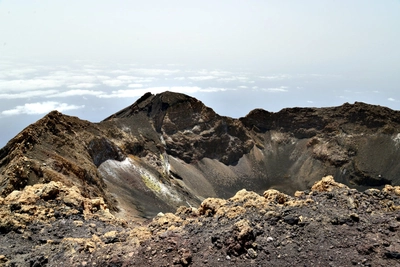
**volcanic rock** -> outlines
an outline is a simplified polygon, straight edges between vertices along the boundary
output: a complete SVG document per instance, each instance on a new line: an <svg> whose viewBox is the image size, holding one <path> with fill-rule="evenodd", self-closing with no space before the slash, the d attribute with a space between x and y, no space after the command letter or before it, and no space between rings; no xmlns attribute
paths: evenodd
<svg viewBox="0 0 400 267"><path fill-rule="evenodd" d="M205 198L214 197L229 198L243 188L262 194L266 189L276 189L288 194L311 187L314 182L327 174L333 175L335 179L348 186L362 190L372 187L382 188L386 184L399 185L400 159L400 113L387 108L358 102L330 108L290 108L274 113L259 109L253 110L245 117L238 119L220 116L197 99L181 94L167 92L157 95L147 93L133 104L98 123L92 123L54 111L25 129L0 150L0 195L4 197L14 190L20 190L29 185L59 181L68 186L76 186L85 198L102 197L111 211L124 218L151 218L161 211L170 212L182 205L198 206Z"/></svg>
<svg viewBox="0 0 400 267"><path fill-rule="evenodd" d="M198 100L182 94L166 92L158 95L146 94L133 104L98 123L92 123L54 111L25 129L0 150L0 243L5 245L0 246L0 265L12 266L77 265L87 266L182 265L265 265L279 266L306 263L312 265L392 265L400 254L398 241L400 181L400 111L358 102L330 108L290 108L274 113L258 109L239 119L220 116Z"/></svg>
<svg viewBox="0 0 400 267"><path fill-rule="evenodd" d="M362 265L367 266L396 266L400 254L399 227L400 197L392 191L377 190L374 196L348 188L326 177L321 182L328 180L335 182L338 186L329 191L320 191L316 185L312 190L297 197L288 196L289 200L281 204L249 191L242 191L229 199L205 199L200 207L214 206L213 214L200 212L193 208L182 207L174 214L170 213L160 214L151 221L140 223L133 221L128 222L105 214L109 214L105 208L94 209L96 201L83 200L84 207L67 205L64 200L71 190L59 184L54 184L60 192L47 202L40 199L47 185L28 186L23 190L3 200L0 210L2 218L10 219L8 223L2 222L0 240L0 261L3 266L58 266L62 265L75 266L209 266L222 265L245 266L252 265L289 266L293 265L342 266ZM358 204L354 210L348 210L348 197L353 198ZM19 202L20 207L11 211L10 206ZM303 205L292 204L303 201ZM241 212L235 212L239 206Z"/></svg>

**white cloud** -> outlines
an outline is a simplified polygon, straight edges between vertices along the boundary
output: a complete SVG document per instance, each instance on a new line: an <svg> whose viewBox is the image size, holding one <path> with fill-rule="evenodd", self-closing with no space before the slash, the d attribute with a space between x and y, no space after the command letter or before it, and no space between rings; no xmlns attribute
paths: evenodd
<svg viewBox="0 0 400 267"><path fill-rule="evenodd" d="M130 70L113 70L111 71L110 72L110 73L119 74L125 74L130 72Z"/></svg>
<svg viewBox="0 0 400 267"><path fill-rule="evenodd" d="M113 87L119 87L127 83L126 81L115 79L109 79L111 80L106 80L102 81L102 83L108 86ZM128 82L129 84L129 81Z"/></svg>
<svg viewBox="0 0 400 267"><path fill-rule="evenodd" d="M94 83L97 79L96 75L77 75L67 74L66 76L62 77L60 77L61 80L65 80L69 82L78 83Z"/></svg>
<svg viewBox="0 0 400 267"><path fill-rule="evenodd" d="M90 74L95 74L103 72L105 70L100 69L92 68L85 66L84 65L85 69L83 71Z"/></svg>
<svg viewBox="0 0 400 267"><path fill-rule="evenodd" d="M219 87L210 87L208 88L202 89L199 91L204 92L210 93L213 92L221 92L231 90L231 91L235 91L235 89L217 88Z"/></svg>
<svg viewBox="0 0 400 267"><path fill-rule="evenodd" d="M388 98L388 101L396 102L396 99L392 98Z"/></svg>
<svg viewBox="0 0 400 267"><path fill-rule="evenodd" d="M144 68L138 68L136 69L132 69L131 72L139 75L150 76L155 76L164 75L166 76L178 73L181 71L178 69L172 70L166 69L162 69Z"/></svg>
<svg viewBox="0 0 400 267"><path fill-rule="evenodd" d="M148 92L150 92L154 94L157 94L166 91L171 91L171 87L154 87L152 88L130 89L126 90L120 90L114 91L113 90L111 94L105 94L98 96L101 98L119 98L134 97L138 97L143 95Z"/></svg>
<svg viewBox="0 0 400 267"><path fill-rule="evenodd" d="M113 91L109 94L104 94L97 96L100 98L119 98L134 97L138 97L143 95L148 92L150 92L154 94L158 94L167 91L175 92L180 93L191 94L199 92L212 92L225 91L229 89L223 88L203 88L192 86L194 87L186 86L174 86L172 87L154 87L137 89L119 90Z"/></svg>
<svg viewBox="0 0 400 267"><path fill-rule="evenodd" d="M264 91L273 93L282 92L288 92L288 90L286 88L288 87L282 86L278 88L267 88L262 90Z"/></svg>
<svg viewBox="0 0 400 267"><path fill-rule="evenodd" d="M157 88L137 89L121 90L113 91L109 94L104 94L99 96L99 98L120 98L137 97L141 96L148 92L157 93L168 90L168 87L159 87Z"/></svg>
<svg viewBox="0 0 400 267"><path fill-rule="evenodd" d="M47 98L62 97L68 97L77 96L90 95L97 96L102 94L105 92L101 91L87 90L75 89L77 90L68 90L68 91L51 94L46 96Z"/></svg>
<svg viewBox="0 0 400 267"><path fill-rule="evenodd" d="M99 84L91 83L80 83L76 84L66 86L69 88L92 88L98 85Z"/></svg>
<svg viewBox="0 0 400 267"><path fill-rule="evenodd" d="M174 80L184 80L187 78L183 77L175 77Z"/></svg>
<svg viewBox="0 0 400 267"><path fill-rule="evenodd" d="M218 70L212 70L214 71L210 71L209 74L215 76L227 76L232 74L231 72Z"/></svg>
<svg viewBox="0 0 400 267"><path fill-rule="evenodd" d="M278 74L280 75L275 75L263 76L259 76L260 79L273 80L277 80L290 79L291 77L290 75L284 74Z"/></svg>
<svg viewBox="0 0 400 267"><path fill-rule="evenodd" d="M123 75L125 76L117 76L116 78L112 79L105 79L101 81L104 85L112 87L120 87L128 84L135 83L135 84L148 83L153 81L157 79L154 77L143 77L129 76Z"/></svg>
<svg viewBox="0 0 400 267"><path fill-rule="evenodd" d="M120 80L124 80L131 81L139 78L135 76L121 75L122 76L117 76L116 79Z"/></svg>
<svg viewBox="0 0 400 267"><path fill-rule="evenodd" d="M144 86L141 84L129 84L128 87L131 88L140 88Z"/></svg>
<svg viewBox="0 0 400 267"><path fill-rule="evenodd" d="M185 65L182 64L171 63L166 65L169 67L180 67Z"/></svg>
<svg viewBox="0 0 400 267"><path fill-rule="evenodd" d="M0 99L19 99L37 97L42 97L50 95L59 92L56 90L33 90L35 91L30 91L15 93L8 93L0 94Z"/></svg>
<svg viewBox="0 0 400 267"><path fill-rule="evenodd" d="M28 103L27 103L22 106L17 106L13 109L7 110L1 112L1 115L8 116L23 114L31 115L40 114L45 114L53 110L57 110L61 112L69 110L84 108L84 105L80 106L72 105L70 105L66 103L62 103L50 101L46 102Z"/></svg>
<svg viewBox="0 0 400 267"><path fill-rule="evenodd" d="M149 83L155 81L153 80L157 80L157 78L155 77L148 77L144 78L138 78L134 81L137 83Z"/></svg>
<svg viewBox="0 0 400 267"><path fill-rule="evenodd" d="M2 90L13 91L20 91L32 89L36 89L55 88L60 87L65 84L64 83L64 82L59 80L47 79L38 78L36 79L29 79L25 80L21 79L17 80L0 80L0 88L2 88Z"/></svg>
<svg viewBox="0 0 400 267"><path fill-rule="evenodd" d="M218 76L218 77L231 75L232 73L227 71L217 70L212 70L210 71L206 69L201 69L203 70L187 71L185 72L187 73L191 73L200 76Z"/></svg>
<svg viewBox="0 0 400 267"><path fill-rule="evenodd" d="M215 79L215 77L213 76L195 76L191 77L188 77L188 79L195 81L202 81Z"/></svg>
<svg viewBox="0 0 400 267"><path fill-rule="evenodd" d="M72 71L60 70L54 71L48 70L47 75L30 78L26 78L22 77L18 79L10 79L9 77L5 77L5 79L0 79L0 88L5 91L20 91L40 89L55 88L63 87L65 86L69 88L90 88L94 87L98 85L99 80L106 79L111 79L107 76L93 75L87 75L84 70L82 70L83 74L77 74ZM36 69L25 69L25 73L32 72ZM24 73L22 70L21 73Z"/></svg>
<svg viewBox="0 0 400 267"><path fill-rule="evenodd" d="M218 79L218 81L223 82L232 82L238 80L234 77L225 77L227 78L222 78Z"/></svg>
<svg viewBox="0 0 400 267"><path fill-rule="evenodd" d="M101 80L106 80L110 79L110 77L105 75L98 75L97 74L96 79Z"/></svg>
<svg viewBox="0 0 400 267"><path fill-rule="evenodd" d="M79 70L79 74L76 73L72 71L66 71L63 70L59 71L53 71L48 74L48 75L40 77L40 79L57 81L62 84L67 84L86 83L94 83L97 79L97 75L85 75L84 70Z"/></svg>
<svg viewBox="0 0 400 267"><path fill-rule="evenodd" d="M219 78L218 81L223 82L232 82L236 81L245 82L250 78L243 76L231 76L229 77Z"/></svg>
<svg viewBox="0 0 400 267"><path fill-rule="evenodd" d="M12 77L20 79L32 74L32 73L36 73L38 71L36 68L30 67L24 67L16 68L16 66L12 66L12 69L7 69L11 66L5 66L4 70L0 73L0 77L4 78L8 77L8 78Z"/></svg>
<svg viewBox="0 0 400 267"><path fill-rule="evenodd" d="M125 69L123 70L119 69L110 71L110 73L115 74L120 74L127 75L131 74L147 76L155 76L164 75L166 76L174 74L181 72L181 70L177 69L172 69L150 68L128 68L130 69Z"/></svg>

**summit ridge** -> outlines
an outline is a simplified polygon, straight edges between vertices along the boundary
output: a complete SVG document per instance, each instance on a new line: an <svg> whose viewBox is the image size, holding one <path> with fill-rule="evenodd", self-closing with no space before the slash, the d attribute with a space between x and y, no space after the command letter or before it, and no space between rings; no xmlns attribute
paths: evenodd
<svg viewBox="0 0 400 267"><path fill-rule="evenodd" d="M12 244L0 247L0 265L9 266L103 265L110 266L155 265L207 266L221 263L240 266L270 262L272 266L314 262L317 266L334 262L341 266L356 265L393 265L400 257L399 233L400 207L400 112L383 107L359 102L326 108L287 108L275 113L256 108L240 119L221 116L195 98L183 94L166 92L155 95L148 92L131 105L95 124L54 111L27 127L0 149L0 244ZM343 239L342 246L336 242L338 238Z"/></svg>
<svg viewBox="0 0 400 267"><path fill-rule="evenodd" d="M166 92L156 95L147 93L130 106L115 113L99 123L93 123L53 111L37 122L27 127L0 150L0 195L5 196L15 190L21 190L27 185L52 181L59 181L76 186L84 192L84 197L103 197L113 212L126 208L139 210L135 216L154 216L157 211L170 211L183 204L197 205L207 197L229 198L243 188L261 193L268 188L275 188L287 193L304 190L325 175L331 174L339 181L354 188L363 189L389 184L400 185L399 143L400 137L400 112L383 107L358 102L330 108L287 108L275 113L259 109L252 110L246 117L235 119L219 115L195 98L179 93ZM126 192L127 199L122 199L117 193L122 187ZM155 200L148 204L140 200L147 198ZM116 181L115 172L119 175Z"/></svg>

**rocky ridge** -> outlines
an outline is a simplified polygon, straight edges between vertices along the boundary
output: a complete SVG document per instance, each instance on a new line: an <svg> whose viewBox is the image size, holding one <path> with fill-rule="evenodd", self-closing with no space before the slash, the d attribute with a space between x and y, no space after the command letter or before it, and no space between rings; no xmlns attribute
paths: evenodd
<svg viewBox="0 0 400 267"><path fill-rule="evenodd" d="M102 199L86 199L81 197L77 188L67 188L60 183L38 184L13 193L5 198L1 198L0 215L2 219L0 230L0 265L5 266L213 266L258 266L262 265L277 266L301 265L310 266L395 266L400 258L400 187L387 185L382 190L372 189L361 192L334 181L333 176L327 176L314 184L310 190L296 192L292 197L273 189L265 191L262 196L252 191L241 190L229 199L209 198L204 200L198 208L181 206L175 213L160 213L153 219L142 223L117 219L109 213Z"/></svg>
<svg viewBox="0 0 400 267"><path fill-rule="evenodd" d="M197 206L206 198L213 197L230 198L238 191L244 188L261 194L265 189L274 188L289 194L309 188L321 177L331 174L340 182L357 189L364 190L371 187L381 188L386 184L398 185L400 168L400 112L386 108L357 102L330 108L293 108L274 113L259 109L253 110L245 117L238 119L220 116L197 99L181 94L166 92L158 95L147 93L133 104L98 123L92 123L54 111L25 129L0 150L0 195L5 197L14 190L20 190L29 185L59 181L68 186L76 186L86 198L102 197L112 213L139 219L144 217L151 218L159 212L170 212L182 205Z"/></svg>
<svg viewBox="0 0 400 267"><path fill-rule="evenodd" d="M25 129L0 150L0 263L6 266L40 266L69 265L73 266L190 265L261 265L267 262L273 266L298 264L324 266L347 266L351 265L384 266L396 263L400 255L398 239L399 202L400 112L383 107L358 103L329 108L293 108L274 113L258 109L239 119L220 116L196 99L180 94L166 92L158 95L146 94L132 105L98 123L92 123L54 111ZM318 183L319 178L330 174L336 178L326 177Z"/></svg>

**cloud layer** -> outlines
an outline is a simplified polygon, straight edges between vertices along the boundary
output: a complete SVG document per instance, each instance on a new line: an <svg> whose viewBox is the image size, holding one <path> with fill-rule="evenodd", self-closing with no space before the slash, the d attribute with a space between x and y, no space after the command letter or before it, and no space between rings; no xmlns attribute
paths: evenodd
<svg viewBox="0 0 400 267"><path fill-rule="evenodd" d="M0 74L0 100L3 104L0 109L0 115L5 116L43 114L52 110L56 109L62 112L80 109L89 110L95 110L104 109L104 101L112 99L128 99L132 102L139 97L148 92L155 94L167 91L189 94L194 96L202 94L207 94L203 99L209 99L209 103L214 103L221 93L230 92L243 105L251 105L251 96L255 96L254 103L262 103L263 97L274 104L269 106L273 110L289 106L295 106L324 105L324 103L341 104L342 101L364 101L358 98L373 92L375 100L379 96L388 103L398 103L400 97L392 94L385 97L382 90L373 89L365 91L345 88L338 90L332 86L346 80L341 75L312 73L308 74L266 73L262 75L248 71L238 71L215 69L188 69L183 66L175 65L160 65L154 68L130 64L119 64L115 66L90 62L76 62L72 65L19 64L12 62L1 62L0 67L6 67ZM325 88L325 93L332 95L327 99L322 99L321 88ZM224 103L218 102L214 108L225 107Z"/></svg>
<svg viewBox="0 0 400 267"><path fill-rule="evenodd" d="M0 77L0 100L18 100L18 105L13 108L3 110L2 114L14 115L21 114L35 114L25 105L30 105L34 99L43 100L35 103L56 103L43 101L44 99L57 99L79 97L94 97L102 99L134 97L139 97L147 92L158 93L165 91L170 91L189 94L202 93L212 93L233 90L248 90L251 83L253 90L263 90L267 92L286 92L288 87L282 85L277 88L263 88L262 84L254 86L256 76L247 73L235 72L223 70L208 70L204 69L194 70L177 69L175 65L153 68L140 67L129 65L122 65L114 69L92 64L83 64L79 69L68 66L56 66L52 67L39 65L25 65L22 69L17 64L13 65L10 61L7 71L3 72ZM52 105L56 108L63 108L58 105ZM260 78L261 83L264 78ZM70 103L69 106L75 107Z"/></svg>
<svg viewBox="0 0 400 267"><path fill-rule="evenodd" d="M45 114L53 110L57 110L61 112L71 110L84 108L84 105L80 106L72 105L66 103L62 103L50 101L45 102L27 103L25 104L20 106L16 106L15 108L7 110L2 111L0 115L8 116L24 114L30 115Z"/></svg>

